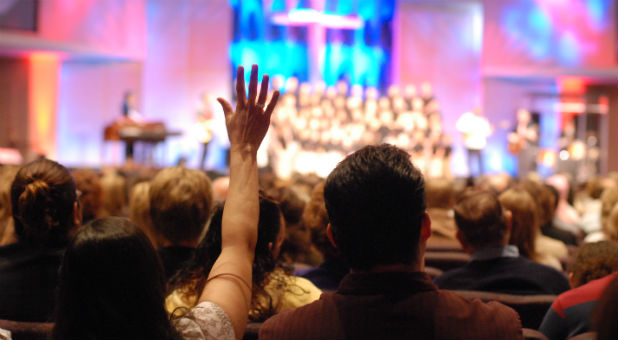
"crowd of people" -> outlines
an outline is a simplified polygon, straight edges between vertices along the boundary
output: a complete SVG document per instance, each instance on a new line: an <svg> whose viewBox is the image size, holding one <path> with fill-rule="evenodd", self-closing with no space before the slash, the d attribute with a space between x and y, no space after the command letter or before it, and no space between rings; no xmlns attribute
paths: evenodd
<svg viewBox="0 0 618 340"><path fill-rule="evenodd" d="M298 84L297 78L292 77L287 80L281 101L273 118L271 132L267 139L269 160L278 175L287 178L292 172L309 173L316 173L324 177L347 155L365 145L387 143L395 145L405 150L414 156L416 166L431 177L450 176L450 167L451 141L450 136L444 133L439 103L433 94L430 83L423 83L418 92L414 85L409 84L402 89L396 85L389 87L386 96L380 96L376 88L355 85L350 88L345 81L339 81L335 87L327 87L323 82Z"/></svg>
<svg viewBox="0 0 618 340"><path fill-rule="evenodd" d="M428 176L425 153L436 148L415 147L415 143L444 142L445 135L426 128L440 119L436 104L425 88L422 97L406 103L412 91L401 97L394 91L386 98L362 101L314 90L315 97L301 85L297 95L268 93L268 75L259 83L254 65L246 94L243 69L239 67L236 108L220 97L230 142L230 175L208 177L204 172L177 166L160 170L146 169L139 172L72 170L45 158L20 167L0 166L0 340L12 337L2 328L8 321L46 324L53 338L165 338L218 339L243 338L248 322L261 323L258 336L263 339L357 339L382 338L523 339L522 315L500 303L462 297L457 291L480 291L524 296L555 295L555 299L538 328L549 339L565 339L594 330L598 339L616 339L618 267L618 175L608 175L577 184L561 173L546 179L533 175L516 179L502 173L460 182L445 175ZM258 171L257 151L269 128L273 114L271 137L290 147L292 142L317 153L334 147L347 156L326 176L299 173L282 177L271 171ZM386 144L399 138L381 124L395 124L402 119L414 119L418 140ZM468 261L452 269L432 267L431 254L446 249L466 257ZM319 119L339 115L335 122L348 137L335 137ZM376 134L351 139L356 125L366 120Z"/></svg>

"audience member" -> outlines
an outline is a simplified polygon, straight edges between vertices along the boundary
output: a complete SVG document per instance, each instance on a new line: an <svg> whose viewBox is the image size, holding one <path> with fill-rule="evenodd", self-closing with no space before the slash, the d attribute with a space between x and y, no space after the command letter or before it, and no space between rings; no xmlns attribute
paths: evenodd
<svg viewBox="0 0 618 340"><path fill-rule="evenodd" d="M341 281L348 273L350 269L340 251L332 245L328 238L327 234L328 216L324 200L324 189L325 183L323 182L315 187L310 200L303 213L303 222L309 229L311 233L311 239L316 248L322 253L324 260L319 266L304 271L301 276L308 279L321 289L330 291L337 290Z"/></svg>
<svg viewBox="0 0 618 340"><path fill-rule="evenodd" d="M570 267L569 281L571 288L575 288L594 280L604 277L616 271L618 267L618 246L615 242L607 241L602 241L594 243L587 243L580 246Z"/></svg>
<svg viewBox="0 0 618 340"><path fill-rule="evenodd" d="M58 317L54 331L54 338L142 338L177 338L166 316L164 306L165 282L162 265L146 236L132 223L117 217L94 221L78 233L68 250L62 266ZM268 129L270 116L278 97L277 91L264 111L268 79L265 75L257 104L257 66L253 66L249 88L249 100L245 99L244 70L238 67L237 104L235 112L226 100L218 99L224 110L230 143L230 190L222 215L221 252L213 266L197 304L189 313L173 322L174 329L184 338L215 339L242 338L246 324L251 294L252 265L257 237L257 224L259 211L257 171L257 150Z"/></svg>
<svg viewBox="0 0 618 340"><path fill-rule="evenodd" d="M547 312L540 326L539 330L551 340L561 340L570 338L579 334L591 331L590 318L593 311L603 292L618 275L616 272L603 278L591 281L583 285L559 295ZM614 329L616 325L614 317L613 321Z"/></svg>
<svg viewBox="0 0 618 340"><path fill-rule="evenodd" d="M324 190L324 197L330 223L327 228L327 236L342 253L352 270L342 281L336 293L323 293L319 300L306 306L278 314L266 321L259 331L261 339L412 338L522 338L521 324L515 311L497 303L485 304L478 300L469 301L451 292L437 290L423 270L423 255L431 230L431 221L425 210L424 180L419 170L413 166L407 152L390 145L364 147L347 157L329 174Z"/></svg>
<svg viewBox="0 0 618 340"><path fill-rule="evenodd" d="M75 181L78 192L78 197L81 209L83 219L82 223L86 224L88 222L97 218L101 217L103 206L103 194L101 182L98 174L91 170L82 169L84 170L76 170L71 172Z"/></svg>
<svg viewBox="0 0 618 340"><path fill-rule="evenodd" d="M165 169L158 173L150 184L149 193L150 213L155 233L155 238L160 242L158 252L160 256L168 279L190 258L199 242L212 208L213 198L211 183L208 177L201 171L188 169L177 166Z"/></svg>
<svg viewBox="0 0 618 340"><path fill-rule="evenodd" d="M266 197L261 196L258 227L258 236L253 265L251 306L249 312L249 321L260 322L283 310L293 309L311 302L319 298L321 291L306 279L288 275L278 264L277 260L286 229L278 204ZM213 264L221 250L221 223L223 208L217 208L214 213L205 236L198 246L194 255L181 270L177 272L170 282L172 293L166 298L166 309L171 315L178 307L191 307L195 305L202 290Z"/></svg>
<svg viewBox="0 0 618 340"><path fill-rule="evenodd" d="M530 194L535 201L541 226L541 233L545 236L561 241L566 245L577 245L577 237L572 233L555 227L553 222L558 199L558 194L555 188L532 179L525 179L520 182L520 186ZM538 238L540 242L545 242L546 238L541 236ZM555 254L557 256L561 255Z"/></svg>
<svg viewBox="0 0 618 340"><path fill-rule="evenodd" d="M53 311L58 271L64 251L70 237L79 226L81 222L80 210L77 200L75 182L66 168L53 161L43 159L27 164L20 169L11 185L11 204L17 243L0 247L0 319L19 321L33 321L40 322L49 320Z"/></svg>
<svg viewBox="0 0 618 340"><path fill-rule="evenodd" d="M587 242L594 242L604 240L609 240L618 241L618 217L615 212L612 218L612 211L615 210L618 205L618 185L615 186L605 189L601 197L601 212L600 216L601 230L587 235L584 241Z"/></svg>
<svg viewBox="0 0 618 340"><path fill-rule="evenodd" d="M598 340L610 340L618 338L618 327L616 327L616 321L618 318L618 275L613 278L606 288L597 305L593 313L593 329L596 331Z"/></svg>
<svg viewBox="0 0 618 340"><path fill-rule="evenodd" d="M147 181L141 182L134 185L130 193L129 200L129 219L139 227L146 235L156 249L160 243L157 238L157 234L154 227L150 214L150 199L149 194L150 186L150 182Z"/></svg>
<svg viewBox="0 0 618 340"><path fill-rule="evenodd" d="M125 216L125 212L124 210L127 201L126 184L126 179L115 171L116 170L105 170L101 179L102 192L103 196L103 211L102 216Z"/></svg>
<svg viewBox="0 0 618 340"><path fill-rule="evenodd" d="M3 166L0 166L0 247L18 242L15 234L12 214L10 190L11 185L19 169L19 167L7 165Z"/></svg>
<svg viewBox="0 0 618 340"><path fill-rule="evenodd" d="M456 228L454 218L453 207L455 200L455 193L453 181L445 178L429 178L426 182L426 188L427 210L432 222L432 235L427 242L430 249L432 245L447 244L455 247L459 245L456 239Z"/></svg>
<svg viewBox="0 0 618 340"><path fill-rule="evenodd" d="M552 267L560 271L563 269L559 258L551 252L547 252L545 248L537 247L537 237L541 235L537 211L534 200L526 191L520 188L512 188L502 193L499 197L500 204L512 214L511 230L509 243L518 247L520 255L533 261L539 263ZM550 245L554 242L561 246L563 251L562 256L566 257L568 253L567 248L557 240L549 239Z"/></svg>
<svg viewBox="0 0 618 340"><path fill-rule="evenodd" d="M568 231L576 235L582 234L582 231L580 218L574 207L570 204L568 200L570 193L570 186L569 179L564 174L556 174L548 178L547 183L552 186L557 190L559 195L554 218L554 225L558 228Z"/></svg>
<svg viewBox="0 0 618 340"><path fill-rule="evenodd" d="M565 276L555 269L534 262L521 256L517 247L509 244L511 225L511 213L504 210L496 196L491 192L472 189L468 189L458 197L455 207L455 219L458 230L457 237L465 251L471 254L471 261L462 267L450 270L433 280L441 289L462 290L473 290L525 295L544 294L560 294L569 288L568 282Z"/></svg>

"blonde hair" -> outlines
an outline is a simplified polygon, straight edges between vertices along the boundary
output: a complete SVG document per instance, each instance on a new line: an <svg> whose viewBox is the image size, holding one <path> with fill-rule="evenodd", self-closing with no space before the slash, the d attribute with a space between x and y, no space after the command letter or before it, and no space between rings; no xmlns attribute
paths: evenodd
<svg viewBox="0 0 618 340"><path fill-rule="evenodd" d="M120 175L115 171L109 171L104 173L101 182L103 197L103 202L104 216L123 216L123 211L125 207L127 199L126 198L126 179Z"/></svg>
<svg viewBox="0 0 618 340"><path fill-rule="evenodd" d="M17 238L14 231L10 190L15 176L19 170L19 167L7 165L0 167L0 246L6 245L17 242Z"/></svg>
<svg viewBox="0 0 618 340"><path fill-rule="evenodd" d="M150 200L149 196L150 182L140 182L135 185L130 193L129 202L129 219L137 225L148 237L155 248L158 246L150 214Z"/></svg>
<svg viewBox="0 0 618 340"><path fill-rule="evenodd" d="M155 177L151 183L149 192L150 204L150 213L155 231L169 241L175 244L185 241L193 241L198 240L210 215L213 203L213 195L211 181L203 172L188 169L177 166L162 170Z"/></svg>
<svg viewBox="0 0 618 340"><path fill-rule="evenodd" d="M535 243L537 231L540 227L535 201L528 192L521 188L513 188L506 191L499 196L499 200L503 207L512 212L512 222L511 233L509 243L518 247L521 255L535 261L537 256L535 249Z"/></svg>
<svg viewBox="0 0 618 340"><path fill-rule="evenodd" d="M618 201L614 206L609 215L606 222L603 226L603 230L609 240L618 241Z"/></svg>

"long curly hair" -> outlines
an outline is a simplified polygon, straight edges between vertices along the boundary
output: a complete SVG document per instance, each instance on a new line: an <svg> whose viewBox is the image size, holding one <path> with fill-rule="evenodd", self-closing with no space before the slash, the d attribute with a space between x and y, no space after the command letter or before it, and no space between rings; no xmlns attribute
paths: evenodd
<svg viewBox="0 0 618 340"><path fill-rule="evenodd" d="M260 195L258 231L258 238L255 250L252 275L252 295L251 308L249 312L249 319L256 322L263 321L276 313L272 297L265 291L265 286L275 280L285 286L288 276L276 270L279 266L277 259L273 256L272 247L276 244L280 231L284 227L282 215L278 203L265 196ZM169 284L170 293L177 289L181 289L184 297L199 297L206 284L209 273L216 260L221 252L221 244L223 204L216 206L205 236L198 246L192 258L170 279Z"/></svg>

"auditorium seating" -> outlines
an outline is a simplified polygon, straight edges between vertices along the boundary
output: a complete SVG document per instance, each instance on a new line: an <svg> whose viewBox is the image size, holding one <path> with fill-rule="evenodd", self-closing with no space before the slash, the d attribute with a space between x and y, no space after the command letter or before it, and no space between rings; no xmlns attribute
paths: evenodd
<svg viewBox="0 0 618 340"><path fill-rule="evenodd" d="M13 340L29 339L30 340L43 340L51 338L51 334L53 329L54 323L28 322L13 321L0 319L0 328L8 330L11 332Z"/></svg>
<svg viewBox="0 0 618 340"><path fill-rule="evenodd" d="M472 299L477 298L485 302L492 301L497 301L506 305L512 308L519 313L522 324L524 328L538 329L542 321L544 316L557 296L553 295L526 295L528 296L488 292L478 291L465 291L461 290L455 292L465 297Z"/></svg>
<svg viewBox="0 0 618 340"><path fill-rule="evenodd" d="M445 271L463 266L469 261L470 257L468 254L458 251L441 251L431 252L427 251L425 254L425 265L439 269Z"/></svg>

